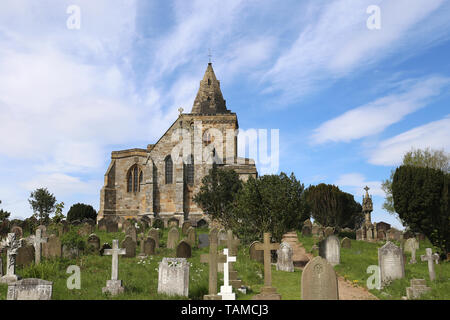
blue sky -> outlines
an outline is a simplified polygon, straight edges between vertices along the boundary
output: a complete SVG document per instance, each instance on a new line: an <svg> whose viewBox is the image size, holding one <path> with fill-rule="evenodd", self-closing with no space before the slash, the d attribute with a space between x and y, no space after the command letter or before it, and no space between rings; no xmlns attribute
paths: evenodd
<svg viewBox="0 0 450 320"><path fill-rule="evenodd" d="M109 164L111 151L136 147L144 148L158 139L177 117L179 107L190 110L208 61L208 49L212 50L212 62L229 109L237 113L241 132L253 129L279 129L279 165L276 171L293 172L305 185L323 183L335 184L361 201L364 185L370 186L374 202L373 221L385 221L401 228L398 221L380 208L385 197L379 185L401 161L403 153L414 147L450 150L450 2L442 0L413 0L267 1L241 0L146 1L78 0L31 1L17 0L0 3L0 207L23 219L32 214L27 200L32 189L45 186L68 208L76 202L89 203L98 208L103 176ZM71 4L80 7L81 29L67 29L67 9ZM371 4L380 7L381 29L368 30L366 23L370 16L366 11ZM260 173L274 172L257 162Z"/></svg>

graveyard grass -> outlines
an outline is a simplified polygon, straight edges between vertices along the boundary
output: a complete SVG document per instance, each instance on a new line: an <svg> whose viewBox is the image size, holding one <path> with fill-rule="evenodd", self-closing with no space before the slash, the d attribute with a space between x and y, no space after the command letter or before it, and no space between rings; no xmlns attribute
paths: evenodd
<svg viewBox="0 0 450 320"><path fill-rule="evenodd" d="M158 263L165 257L175 257L175 249L162 248L157 250L156 255L150 256L143 260L138 257L134 258L119 257L119 279L123 281L126 293L113 297L101 293L111 275L111 256L102 256L91 254L85 254L76 259L44 259L39 266L32 265L27 267L16 269L16 273L24 278L38 278L53 281L53 300L90 300L113 299L123 300L178 299L186 299L186 297L176 297L157 294L158 280ZM420 242L420 248L416 254L418 263L413 265L406 263L405 268L405 279L397 280L381 290L374 289L369 291L380 299L400 299L406 295L406 287L410 287L410 279L415 278L427 279L427 286L432 288L431 292L424 295L420 299L450 299L450 262L440 262L436 267L437 280L432 283L429 279L427 262L420 261L420 255L425 254L425 247L432 247L429 242ZM352 240L352 249L341 248L341 264L334 267L338 274L359 286L365 287L367 278L372 275L365 272L368 266L378 264L377 250L384 243L372 243ZM250 259L247 245L239 248L237 262L233 265L238 272L238 276L249 289L246 294L237 291L237 300L249 300L259 292L264 283L263 276L263 265ZM190 270L189 299L201 299L208 290L208 276L209 268L208 264L200 263L200 254L208 253L209 247L199 249L195 247L192 251L192 258L187 259L191 265ZM282 300L297 300L301 298L301 270L297 268L292 272L277 271L272 265L272 285L282 296ZM66 273L67 267L71 265L78 265L81 270L81 289L68 290L66 283L71 274ZM96 234L100 237L100 244L107 242L111 244L113 239L119 239L120 243L126 235L122 232L112 233L96 230ZM312 237L304 237L298 232L298 239L309 253L316 240ZM6 299L7 285L0 283L0 300ZM160 241L160 246L164 247L167 241L168 229L164 229ZM223 281L223 273L218 273L218 290ZM208 229L198 229L196 234L207 233ZM137 245L137 256L141 246ZM411 257L407 254L408 262Z"/></svg>

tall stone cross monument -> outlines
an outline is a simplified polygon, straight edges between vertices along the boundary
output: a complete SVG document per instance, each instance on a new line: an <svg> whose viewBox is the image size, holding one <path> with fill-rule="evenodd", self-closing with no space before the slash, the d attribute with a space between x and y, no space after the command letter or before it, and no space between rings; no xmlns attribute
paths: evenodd
<svg viewBox="0 0 450 320"><path fill-rule="evenodd" d="M254 296L251 300L281 300L281 295L276 292L276 288L272 287L271 278L271 250L275 250L279 249L280 245L279 243L270 243L271 233L264 233L264 243L260 243L256 244L255 249L264 251L264 287L262 287L260 294Z"/></svg>
<svg viewBox="0 0 450 320"><path fill-rule="evenodd" d="M432 249L430 248L426 248L426 255L421 255L421 261L428 261L428 265L430 280L433 281L434 281L436 277L435 272L434 263L438 264L439 259L439 255L435 253L436 254L432 254Z"/></svg>
<svg viewBox="0 0 450 320"><path fill-rule="evenodd" d="M229 256L229 252L228 249L224 249L223 253L226 257L226 260L224 264L224 285L219 289L221 289L218 295L222 296L222 300L235 300L235 293L232 292L232 286L229 285L229 263L231 262L235 262L237 257Z"/></svg>
<svg viewBox="0 0 450 320"><path fill-rule="evenodd" d="M233 230L228 230L227 233L227 239L225 240L220 241L220 245L226 245L229 251L230 256L237 256L238 251L238 247L240 243L240 240L234 237L232 231ZM242 281L237 278L237 271L235 271L232 263L230 263L228 267L229 267L229 278L231 286L236 289L241 287L242 283Z"/></svg>
<svg viewBox="0 0 450 320"><path fill-rule="evenodd" d="M7 264L6 275L0 278L0 283L11 283L16 281L20 279L15 273L15 267L16 257L18 250L22 245L22 240L16 240L16 233L8 233L7 238L2 242L0 246L7 249Z"/></svg>
<svg viewBox="0 0 450 320"><path fill-rule="evenodd" d="M104 293L108 292L112 295L116 295L120 293L123 293L124 289L122 285L122 281L118 279L118 263L119 255L126 255L126 249L119 249L119 240L113 240L112 242L113 244L112 249L104 249L104 255L112 255L112 273L111 280L107 280L106 287L102 288L102 292Z"/></svg>
<svg viewBox="0 0 450 320"><path fill-rule="evenodd" d="M42 251L42 243L47 243L48 238L42 236L42 229L38 229L37 228L36 233L34 240L35 256L35 263L36 265L40 264L41 257Z"/></svg>
<svg viewBox="0 0 450 320"><path fill-rule="evenodd" d="M209 254L205 254L201 255L201 263L209 263L209 288L208 295L204 295L204 300L220 300L223 298L217 294L217 279L218 263L227 263L226 255L218 254L218 232L216 228L214 228L210 231L209 238L209 244L210 242L209 250Z"/></svg>

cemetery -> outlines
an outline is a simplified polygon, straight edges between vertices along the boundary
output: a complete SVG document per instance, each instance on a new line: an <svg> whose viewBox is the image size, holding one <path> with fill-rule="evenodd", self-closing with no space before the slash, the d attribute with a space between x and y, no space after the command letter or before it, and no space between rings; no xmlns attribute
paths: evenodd
<svg viewBox="0 0 450 320"><path fill-rule="evenodd" d="M140 300L178 299L207 300L268 300L385 299L389 300L410 299L450 299L450 267L448 261L440 261L429 240L400 240L360 241L341 236L337 233L317 236L298 230L285 234L282 243L273 243L269 233L265 233L262 241L246 245L241 244L231 232L223 233L219 241L219 229L204 227L198 228L188 227L184 234L182 228L142 228L132 231L138 235L136 243L129 234L130 226L123 230L115 226L112 233L94 226L89 234L85 233L83 224L72 225L65 229L54 226L37 229L35 235L22 234L18 240L13 232L2 243L3 249L0 285L0 299L100 300L105 299ZM381 288L368 289L366 284L371 274L366 271L369 265L380 265ZM71 274L66 271L70 265L80 266L80 289L67 289ZM24 251L28 241L31 252ZM204 245L199 246L201 237ZM302 259L308 261L299 264Z"/></svg>

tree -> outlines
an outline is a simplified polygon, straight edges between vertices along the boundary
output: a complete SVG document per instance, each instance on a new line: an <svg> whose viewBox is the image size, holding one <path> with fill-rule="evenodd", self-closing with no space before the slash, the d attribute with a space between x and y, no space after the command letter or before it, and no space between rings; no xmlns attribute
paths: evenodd
<svg viewBox="0 0 450 320"><path fill-rule="evenodd" d="M309 218L308 212L304 198L304 185L299 182L293 173L289 176L282 172L278 175L265 175L256 179L251 177L243 184L243 188L238 192L233 210L232 229L245 244L255 240L262 240L265 232L271 233L272 237L275 241L280 242L283 235L290 230L297 229L302 225L303 221Z"/></svg>
<svg viewBox="0 0 450 320"><path fill-rule="evenodd" d="M233 218L232 205L238 192L242 189L242 182L239 178L239 176L233 169L221 169L214 165L207 175L202 180L202 185L198 193L194 196L193 201L202 208L205 213L208 214L211 219L217 221L226 228L231 228Z"/></svg>
<svg viewBox="0 0 450 320"><path fill-rule="evenodd" d="M55 214L52 220L53 223L57 223L61 222L64 218L64 216L62 212L64 208L64 202L60 202L55 205Z"/></svg>
<svg viewBox="0 0 450 320"><path fill-rule="evenodd" d="M96 220L97 216L97 213L95 209L90 205L85 204L81 203L77 203L77 204L72 205L67 214L67 220L70 221L79 220L81 221L86 218Z"/></svg>
<svg viewBox="0 0 450 320"><path fill-rule="evenodd" d="M310 186L306 191L305 196L313 218L319 223L324 226L338 227L343 228L348 227L353 229L359 226L365 218L362 212L362 207L359 203L355 201L353 195L343 192L336 186L322 183L316 186Z"/></svg>
<svg viewBox="0 0 450 320"><path fill-rule="evenodd" d="M2 222L10 217L11 213L3 210L4 209L0 209L0 222ZM1 201L0 199L0 203L1 205Z"/></svg>
<svg viewBox="0 0 450 320"><path fill-rule="evenodd" d="M40 224L47 224L49 221L49 216L55 209L56 199L53 194L52 194L45 188L39 188L32 192L28 200L35 215L39 220Z"/></svg>
<svg viewBox="0 0 450 320"><path fill-rule="evenodd" d="M427 167L441 170L446 173L450 173L450 155L443 150L436 150L427 148L425 149L412 149L403 156L402 165L408 165L418 167ZM384 210L393 215L397 215L394 208L394 202L392 194L392 182L395 171L394 168L391 172L390 177L382 182L381 188L385 192L386 196L385 200L382 206Z"/></svg>
<svg viewBox="0 0 450 320"><path fill-rule="evenodd" d="M442 250L441 254L448 254L450 247L450 195L449 191L450 179L450 174L437 169L429 168L416 167L408 165L397 168L394 174L392 186L392 191L394 203L394 207L399 216L412 230L422 232L431 242L431 243Z"/></svg>

